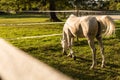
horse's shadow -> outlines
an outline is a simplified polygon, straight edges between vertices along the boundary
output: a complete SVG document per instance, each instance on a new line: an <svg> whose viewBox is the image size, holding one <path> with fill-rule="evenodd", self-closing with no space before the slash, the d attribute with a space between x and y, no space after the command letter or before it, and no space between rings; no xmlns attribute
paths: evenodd
<svg viewBox="0 0 120 80"><path fill-rule="evenodd" d="M113 64L109 63L106 63L106 65L110 67L111 69L111 67L114 68L120 68L120 65L115 64L111 63Z"/></svg>
<svg viewBox="0 0 120 80"><path fill-rule="evenodd" d="M90 58L85 58L78 56L76 58L77 63L78 62L79 62L83 63L81 62L85 63L85 61L87 65L87 62L89 66L92 61ZM106 67L113 68L118 68L119 70L120 66L120 65L112 63L107 62L105 65ZM97 65L101 64L101 61L97 60Z"/></svg>
<svg viewBox="0 0 120 80"><path fill-rule="evenodd" d="M84 58L77 56L76 59L76 61L81 62L92 62L92 60L85 58Z"/></svg>
<svg viewBox="0 0 120 80"><path fill-rule="evenodd" d="M115 32L115 34L116 38L120 39L120 29L117 29Z"/></svg>
<svg viewBox="0 0 120 80"><path fill-rule="evenodd" d="M73 45L74 43L74 46L84 46L88 45L87 40L79 40L81 39L74 41Z"/></svg>

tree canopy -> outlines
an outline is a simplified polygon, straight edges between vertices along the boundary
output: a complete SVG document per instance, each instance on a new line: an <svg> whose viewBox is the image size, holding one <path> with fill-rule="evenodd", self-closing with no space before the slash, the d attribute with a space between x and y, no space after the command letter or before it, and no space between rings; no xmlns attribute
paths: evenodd
<svg viewBox="0 0 120 80"><path fill-rule="evenodd" d="M120 0L0 0L0 10L8 12L14 11L12 12L31 10L48 10L52 11L59 10L67 10L71 9L74 10L72 9L81 10L120 10ZM53 21L60 21L57 17L55 12L50 12L50 20Z"/></svg>
<svg viewBox="0 0 120 80"><path fill-rule="evenodd" d="M75 9L73 8L75 8L75 6L79 8L80 9L85 10L83 9L92 10L90 9L95 10L120 10L120 5L119 7L120 3L120 0L0 0L0 10L4 10L7 11L12 10L16 11L29 10L47 10L51 9L49 7L50 4L48 3L52 2L55 3L55 6L57 10Z"/></svg>

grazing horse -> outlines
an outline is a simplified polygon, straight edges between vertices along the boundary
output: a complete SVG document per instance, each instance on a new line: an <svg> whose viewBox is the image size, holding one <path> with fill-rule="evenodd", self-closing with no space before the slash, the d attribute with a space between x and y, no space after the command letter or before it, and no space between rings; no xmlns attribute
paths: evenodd
<svg viewBox="0 0 120 80"><path fill-rule="evenodd" d="M79 38L85 37L87 40L92 52L92 67L91 65L90 69L94 68L94 67L96 63L96 50L94 42L95 37L96 38L100 46L100 48L102 59L102 63L101 67L104 67L105 64L104 49L102 41L102 33L105 33L106 36L108 36L112 34L115 30L115 26L113 20L108 16L103 16L98 18L90 16L78 17L72 14L73 15L70 15L68 19L66 21L63 28L63 33L61 42L63 50L63 52L65 55L68 48L70 51L71 52L67 55L70 56L75 59L77 57L74 54L73 50L72 49L73 41L75 37L81 37Z"/></svg>

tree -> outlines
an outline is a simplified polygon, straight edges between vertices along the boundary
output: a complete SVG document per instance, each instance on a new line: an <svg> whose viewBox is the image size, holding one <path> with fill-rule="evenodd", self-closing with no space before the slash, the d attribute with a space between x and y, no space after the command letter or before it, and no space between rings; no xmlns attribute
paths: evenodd
<svg viewBox="0 0 120 80"><path fill-rule="evenodd" d="M55 11L56 9L55 0L49 0L49 10L51 11ZM62 21L58 19L55 12L50 12L50 21L54 21L52 22L58 21L56 22Z"/></svg>
<svg viewBox="0 0 120 80"><path fill-rule="evenodd" d="M49 10L51 11L50 14L50 21L54 22L58 22L62 20L58 19L57 15L56 17L56 12L54 12L56 9L55 1L56 2L55 0L41 0L41 2L43 5L44 6L48 4L49 4Z"/></svg>

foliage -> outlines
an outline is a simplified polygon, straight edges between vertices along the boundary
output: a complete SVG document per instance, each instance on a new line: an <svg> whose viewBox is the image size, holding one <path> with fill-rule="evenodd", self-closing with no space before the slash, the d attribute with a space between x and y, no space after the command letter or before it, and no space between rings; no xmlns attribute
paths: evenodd
<svg viewBox="0 0 120 80"><path fill-rule="evenodd" d="M38 4L40 3L36 2L39 0L1 0L0 3L0 8L1 10L10 11L15 11L28 10L37 9L38 8Z"/></svg>
<svg viewBox="0 0 120 80"><path fill-rule="evenodd" d="M117 6L117 10L120 10L120 3L118 3Z"/></svg>
<svg viewBox="0 0 120 80"><path fill-rule="evenodd" d="M87 0L71 0L68 2L70 2L72 6L76 9L91 10L117 10L118 7L115 5L119 4L119 0L117 3L115 0L91 0L93 1ZM76 8L76 7L77 7L78 8Z"/></svg>
<svg viewBox="0 0 120 80"><path fill-rule="evenodd" d="M119 1L111 0L110 0L109 9L110 10L120 10L120 2Z"/></svg>
<svg viewBox="0 0 120 80"><path fill-rule="evenodd" d="M87 0L0 0L0 10L4 10L9 12L10 11L15 11L30 10L49 10L49 3L51 2L55 2L56 4L56 9L59 10L74 9L75 7L79 7L79 9L86 9L91 10L89 9L101 10L99 9L104 10L102 9L106 10L110 9L108 10L119 10L119 2L120 4L119 0L117 3L115 0L91 0L93 1Z"/></svg>
<svg viewBox="0 0 120 80"><path fill-rule="evenodd" d="M116 8L117 3L113 0L110 0L110 4L109 9L111 10L115 10Z"/></svg>

